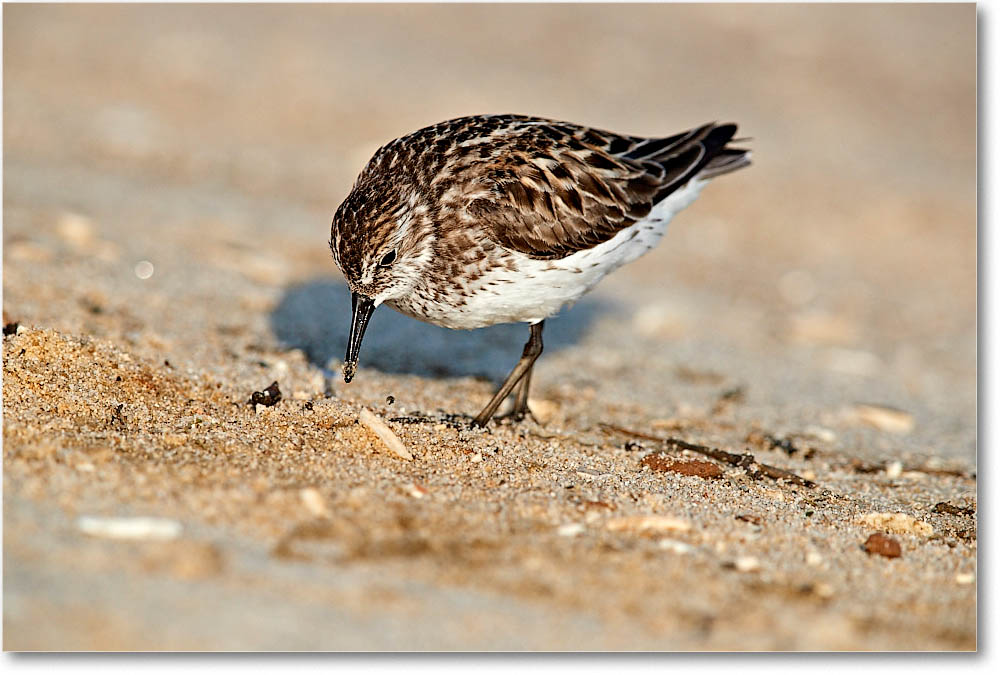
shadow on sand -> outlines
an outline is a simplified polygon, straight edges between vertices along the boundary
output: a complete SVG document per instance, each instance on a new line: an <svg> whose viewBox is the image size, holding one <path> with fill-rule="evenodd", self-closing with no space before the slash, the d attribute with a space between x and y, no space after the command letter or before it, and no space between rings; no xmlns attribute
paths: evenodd
<svg viewBox="0 0 1000 675"><path fill-rule="evenodd" d="M509 324L468 331L442 328L407 317L387 307L376 310L368 327L361 350L360 367L374 367L382 372L435 377L475 376L500 383L517 361L529 332L526 324ZM288 288L270 317L271 329L285 347L302 349L313 364L326 368L331 358L343 360L351 317L351 296L345 284L332 280L316 280ZM545 352L550 353L578 343L597 316L611 307L599 298L585 298L547 322L544 336Z"/></svg>

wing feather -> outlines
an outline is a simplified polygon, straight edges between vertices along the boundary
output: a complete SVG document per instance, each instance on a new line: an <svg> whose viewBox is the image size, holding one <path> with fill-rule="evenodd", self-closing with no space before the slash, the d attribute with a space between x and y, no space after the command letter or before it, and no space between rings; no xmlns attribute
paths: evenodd
<svg viewBox="0 0 1000 675"><path fill-rule="evenodd" d="M534 120L516 131L518 138L511 146L518 158L499 156L486 198L480 195L466 208L485 228L498 245L540 259L558 259L603 243L650 213L654 206L704 170L707 177L727 172L748 164L745 150L726 147L736 133L736 125L711 123L667 138L646 139L562 123Z"/></svg>

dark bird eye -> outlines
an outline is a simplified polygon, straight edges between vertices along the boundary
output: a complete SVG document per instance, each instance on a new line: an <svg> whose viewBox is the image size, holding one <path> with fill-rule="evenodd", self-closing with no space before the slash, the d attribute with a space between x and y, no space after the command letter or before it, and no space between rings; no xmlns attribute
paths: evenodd
<svg viewBox="0 0 1000 675"><path fill-rule="evenodd" d="M379 264L380 267L387 267L391 265L396 259L397 254L395 249L384 255Z"/></svg>

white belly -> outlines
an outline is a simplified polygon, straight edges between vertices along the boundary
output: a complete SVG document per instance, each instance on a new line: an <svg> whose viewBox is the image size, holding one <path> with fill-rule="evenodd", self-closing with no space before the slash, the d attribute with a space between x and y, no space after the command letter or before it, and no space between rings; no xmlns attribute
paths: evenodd
<svg viewBox="0 0 1000 675"><path fill-rule="evenodd" d="M539 260L516 254L517 272L512 272L499 268L483 277L476 292L466 299L465 304L445 317L436 317L431 321L450 328L472 329L501 323L523 322L536 323L555 314L564 306L574 302L591 289L605 276L619 267L636 259L657 245L674 215L694 201L707 181L694 180L655 206L649 215L605 242L591 249L580 251L560 260Z"/></svg>

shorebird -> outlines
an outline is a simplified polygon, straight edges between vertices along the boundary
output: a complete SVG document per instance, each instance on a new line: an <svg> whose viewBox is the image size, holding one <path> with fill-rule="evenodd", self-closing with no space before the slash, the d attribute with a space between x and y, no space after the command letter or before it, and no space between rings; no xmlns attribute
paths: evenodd
<svg viewBox="0 0 1000 675"><path fill-rule="evenodd" d="M343 373L345 383L355 376L363 336L372 313L381 303L419 320L454 329L470 329L502 323L526 322L531 332L518 363L472 424L484 427L517 386L512 417L519 420L529 413L528 396L533 365L542 351L543 321L593 288L606 275L656 246L673 216L693 201L710 179L749 165L749 151L731 146L737 125L710 123L669 137L649 138L625 135L565 122L520 115L478 115L441 122L392 141L377 150L334 215L329 245L352 293L353 312Z"/></svg>

